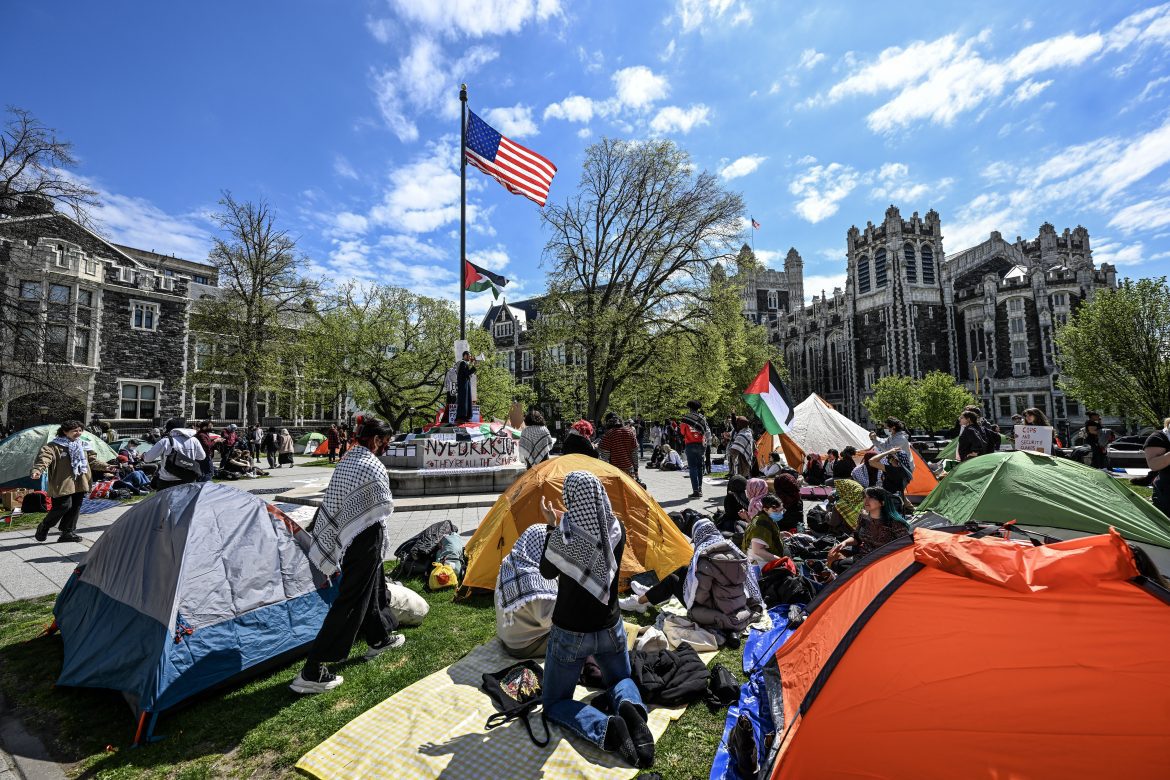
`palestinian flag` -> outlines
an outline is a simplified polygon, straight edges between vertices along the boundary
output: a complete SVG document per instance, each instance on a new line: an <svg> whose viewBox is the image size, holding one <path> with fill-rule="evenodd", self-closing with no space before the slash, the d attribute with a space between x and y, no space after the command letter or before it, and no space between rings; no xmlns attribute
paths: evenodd
<svg viewBox="0 0 1170 780"><path fill-rule="evenodd" d="M793 418L794 404L786 387L769 361L745 391L744 396L745 401L754 411L763 423L766 431L771 434L776 435L787 432L789 424Z"/></svg>
<svg viewBox="0 0 1170 780"><path fill-rule="evenodd" d="M503 288L508 284L508 280L502 276L479 267L465 260L465 273L466 289L475 292L481 292L490 289L493 293L494 298L498 298Z"/></svg>

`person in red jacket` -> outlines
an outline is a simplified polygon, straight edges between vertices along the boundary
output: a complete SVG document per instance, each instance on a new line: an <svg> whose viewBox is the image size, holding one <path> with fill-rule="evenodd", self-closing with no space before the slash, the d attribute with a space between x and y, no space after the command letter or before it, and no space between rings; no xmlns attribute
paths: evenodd
<svg viewBox="0 0 1170 780"><path fill-rule="evenodd" d="M679 429L682 437L692 489L691 498L702 497L702 480L705 463L706 448L711 435L710 429L705 417L701 412L701 404L696 400L691 400L687 404L689 410L679 423Z"/></svg>

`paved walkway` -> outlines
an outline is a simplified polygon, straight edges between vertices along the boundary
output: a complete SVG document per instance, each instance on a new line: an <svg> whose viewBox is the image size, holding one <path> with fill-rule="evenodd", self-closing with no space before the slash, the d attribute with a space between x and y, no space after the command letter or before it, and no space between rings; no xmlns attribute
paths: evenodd
<svg viewBox="0 0 1170 780"><path fill-rule="evenodd" d="M131 505L123 505L102 512L82 516L77 530L82 539L80 543L56 543L52 534L48 542L39 543L33 538L34 528L0 532L0 603L58 593L88 549ZM426 499L404 499L398 501L396 511L389 525L389 536L392 549L429 525L443 519L451 521L465 538L469 538L489 510L489 506L443 509L429 509ZM642 477L651 493L669 513L689 507L709 515L722 506L725 480L706 479L704 499L689 499L690 485L686 473L643 470ZM266 490L303 488L313 484L325 485L332 473L330 468L298 466L292 469L276 470L270 478L230 483L241 490ZM280 504L296 521L307 523L314 511L311 507ZM274 501L274 493L262 497Z"/></svg>

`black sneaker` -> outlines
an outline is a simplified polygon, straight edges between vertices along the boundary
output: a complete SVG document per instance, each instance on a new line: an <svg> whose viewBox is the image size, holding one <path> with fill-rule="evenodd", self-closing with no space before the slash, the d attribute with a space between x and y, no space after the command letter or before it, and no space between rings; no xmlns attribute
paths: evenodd
<svg viewBox="0 0 1170 780"><path fill-rule="evenodd" d="M325 664L320 663L315 670L306 667L302 670L290 685L290 689L299 694L310 694L326 692L343 684L344 678L331 672Z"/></svg>
<svg viewBox="0 0 1170 780"><path fill-rule="evenodd" d="M68 542L79 543L83 540L81 537L75 533L70 532L60 534L57 541L64 543Z"/></svg>
<svg viewBox="0 0 1170 780"><path fill-rule="evenodd" d="M619 709L619 715L626 726L635 750L636 758L635 766L643 769L652 767L655 759L655 748L654 739L643 714L632 702L623 701Z"/></svg>
<svg viewBox="0 0 1170 780"><path fill-rule="evenodd" d="M43 522L37 525L34 535L34 538L39 542L45 542L47 539L48 529Z"/></svg>
<svg viewBox="0 0 1170 780"><path fill-rule="evenodd" d="M396 633L391 633L384 644L380 645L371 645L367 651L363 656L365 660L371 660L388 650L400 647L405 644L406 639L402 634Z"/></svg>

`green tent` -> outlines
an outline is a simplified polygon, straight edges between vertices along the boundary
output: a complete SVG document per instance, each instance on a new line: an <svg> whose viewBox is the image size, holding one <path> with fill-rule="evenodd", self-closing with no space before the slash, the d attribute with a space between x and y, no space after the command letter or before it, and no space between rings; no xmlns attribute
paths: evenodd
<svg viewBox="0 0 1170 780"><path fill-rule="evenodd" d="M1107 474L1071 460L1024 452L999 452L973 458L960 464L942 480L919 507L920 511L933 511L959 523L970 521L1000 523L1015 520L1023 527L1062 529L1089 534L1105 533L1111 525L1128 540L1170 548L1170 520L1145 500Z"/></svg>
<svg viewBox="0 0 1170 780"><path fill-rule="evenodd" d="M957 452L960 439L956 436L951 442L938 453L935 460L957 460ZM1004 434L1000 434L1001 444L1010 444L1012 440Z"/></svg>
<svg viewBox="0 0 1170 780"><path fill-rule="evenodd" d="M40 448L56 437L58 424L50 424L24 429L0 441L0 486L29 487L35 488L40 487L28 477ZM86 430L82 435L82 439L92 447L101 461L116 460L117 454L108 444Z"/></svg>
<svg viewBox="0 0 1170 780"><path fill-rule="evenodd" d="M326 437L322 434L317 432L309 432L304 434L296 440L296 444L302 447L312 444L316 445L325 440Z"/></svg>

